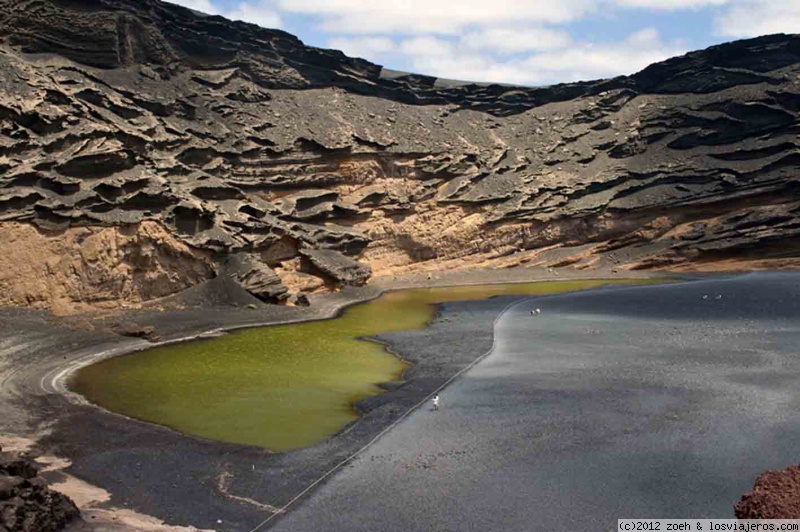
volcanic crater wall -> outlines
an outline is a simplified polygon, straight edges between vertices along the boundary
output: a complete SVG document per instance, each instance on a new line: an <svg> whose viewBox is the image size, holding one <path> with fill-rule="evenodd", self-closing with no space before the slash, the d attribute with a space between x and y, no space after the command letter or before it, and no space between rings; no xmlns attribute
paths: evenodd
<svg viewBox="0 0 800 532"><path fill-rule="evenodd" d="M289 34L205 15L153 0L0 0L0 243L8 252L0 267L0 304L29 305L65 311L136 304L174 293L223 274L265 301L284 302L297 294L365 283L370 277L436 269L520 265L677 269L796 266L800 250L797 119L800 111L800 37L779 35L722 45L655 65L631 77L543 88L447 83L421 75L383 75L379 66L332 51L307 47Z"/></svg>

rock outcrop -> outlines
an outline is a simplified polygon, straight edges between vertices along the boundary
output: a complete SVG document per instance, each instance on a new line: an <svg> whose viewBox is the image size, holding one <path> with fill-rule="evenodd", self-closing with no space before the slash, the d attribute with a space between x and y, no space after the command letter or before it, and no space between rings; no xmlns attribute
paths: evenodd
<svg viewBox="0 0 800 532"><path fill-rule="evenodd" d="M178 292L209 278L215 273L210 252L191 248L155 221L146 220L136 224L107 227L97 226L72 226L58 230L46 230L26 223L6 222L0 228L0 300L5 304L51 309L57 313L68 313L76 310L113 309L122 306L133 306Z"/></svg>
<svg viewBox="0 0 800 532"><path fill-rule="evenodd" d="M225 273L266 301L295 301L295 295L365 282L370 277L447 267L535 265L547 266L698 269L726 266L797 266L800 207L797 126L800 109L800 36L776 35L722 45L654 65L631 77L539 88L460 83L389 71L366 61L307 46L293 36L151 0L0 0L0 240L29 230L53 245L75 249L77 234L118 234L144 227L160 227L166 255L134 265L143 283L116 282L116 265L89 279L85 261L75 262L74 275L27 265L29 261L7 261L0 272L0 304L31 304L65 309L137 303L172 293ZM56 286L55 295L43 296L43 285Z"/></svg>
<svg viewBox="0 0 800 532"><path fill-rule="evenodd" d="M735 514L738 519L800 519L800 466L793 466L783 470L771 470L761 474L756 480L753 491L744 494L739 502L734 506Z"/></svg>
<svg viewBox="0 0 800 532"><path fill-rule="evenodd" d="M257 257L249 254L240 252L229 256L226 260L223 271L247 291L262 300L269 302L285 300L289 297L288 290L281 282L276 273L272 270Z"/></svg>
<svg viewBox="0 0 800 532"><path fill-rule="evenodd" d="M39 476L37 468L34 463L25 457L13 452L0 452L0 530L11 532L55 532L63 529L70 523L79 518L79 511L73 502L67 497L48 488L46 480Z"/></svg>
<svg viewBox="0 0 800 532"><path fill-rule="evenodd" d="M357 286L365 285L371 274L371 269L367 266L356 261L335 250L325 249L313 250L315 249L304 249L300 251L301 255L307 259L311 265L324 275L341 284Z"/></svg>

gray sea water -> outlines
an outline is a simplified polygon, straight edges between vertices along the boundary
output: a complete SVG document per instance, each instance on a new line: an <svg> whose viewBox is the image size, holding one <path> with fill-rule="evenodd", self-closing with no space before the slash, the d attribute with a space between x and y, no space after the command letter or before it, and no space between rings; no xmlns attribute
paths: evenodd
<svg viewBox="0 0 800 532"><path fill-rule="evenodd" d="M589 292L526 299L509 309L495 324L496 346L492 354L444 391L438 413L426 407L414 413L282 518L272 528L283 531L546 531L615 530L617 518L732 518L732 507L763 470L800 463L800 273L756 273L742 276L695 281L684 284L602 289ZM541 308L541 315L531 317L532 308Z"/></svg>

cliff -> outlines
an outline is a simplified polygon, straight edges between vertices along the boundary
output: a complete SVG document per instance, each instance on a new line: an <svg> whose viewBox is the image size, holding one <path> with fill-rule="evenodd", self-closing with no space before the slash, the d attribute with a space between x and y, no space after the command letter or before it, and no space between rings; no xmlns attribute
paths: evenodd
<svg viewBox="0 0 800 532"><path fill-rule="evenodd" d="M155 0L0 0L0 245L10 251L0 263L0 302L69 311L137 304L181 291L216 276L228 276L264 301L285 302L299 294L364 283L371 277L437 269L510 266L717 269L797 266L800 253L797 119L800 108L800 36L777 35L722 45L654 65L630 77L541 88L456 83L425 76L395 73L339 52L308 47L287 33L208 16Z"/></svg>

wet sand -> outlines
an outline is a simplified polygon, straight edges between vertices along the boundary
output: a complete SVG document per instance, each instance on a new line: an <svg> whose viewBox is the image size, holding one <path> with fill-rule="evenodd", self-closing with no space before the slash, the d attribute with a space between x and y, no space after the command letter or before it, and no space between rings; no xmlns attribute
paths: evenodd
<svg viewBox="0 0 800 532"><path fill-rule="evenodd" d="M617 518L732 518L734 505L760 472L796 463L800 439L800 352L800 273L759 273L727 279L711 279L676 285L609 289L526 300L515 305L497 322L495 351L443 392L441 410L419 409L286 516L272 520L273 531L441 531L526 530L561 531L614 529ZM387 338L399 352L436 353L439 328L437 324L423 332L393 334ZM446 306L441 318L449 325L471 320L463 314L472 306ZM531 317L530 308L542 308L541 316Z"/></svg>

